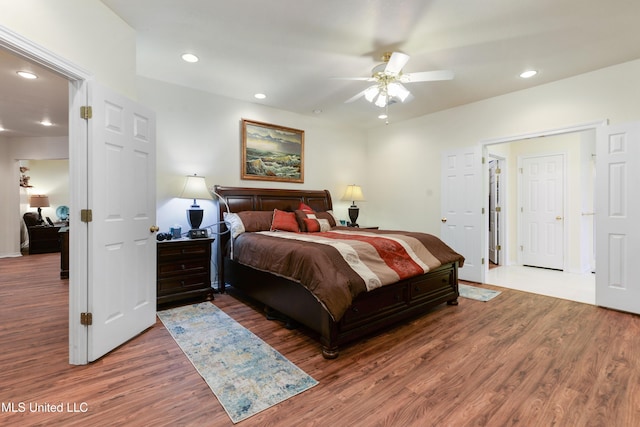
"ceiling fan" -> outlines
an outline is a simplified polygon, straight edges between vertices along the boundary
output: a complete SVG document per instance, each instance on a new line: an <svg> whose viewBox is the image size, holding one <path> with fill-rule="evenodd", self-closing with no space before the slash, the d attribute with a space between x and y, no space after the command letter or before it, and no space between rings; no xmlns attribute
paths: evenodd
<svg viewBox="0 0 640 427"><path fill-rule="evenodd" d="M409 60L409 55L398 52L385 52L381 59L385 62L373 68L371 77L364 77L342 78L348 80L355 80L373 82L375 83L344 102L350 103L364 96L366 100L382 108L386 107L397 100L403 102L410 98L410 91L403 85L409 83L420 82L449 80L453 79L453 72L446 70L427 71L411 73L403 73L402 70Z"/></svg>

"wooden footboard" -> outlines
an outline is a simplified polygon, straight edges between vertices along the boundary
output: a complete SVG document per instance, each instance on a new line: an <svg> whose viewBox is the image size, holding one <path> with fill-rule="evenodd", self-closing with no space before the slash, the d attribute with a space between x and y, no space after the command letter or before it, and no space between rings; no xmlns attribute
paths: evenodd
<svg viewBox="0 0 640 427"><path fill-rule="evenodd" d="M328 359L337 358L340 345L359 339L405 319L425 313L433 307L445 303L457 306L458 290L457 263L447 264L424 275L412 278L359 295L340 321L335 322L324 308L311 293L298 283L239 264L225 257L225 282L234 289L318 333L322 347L322 355Z"/></svg>

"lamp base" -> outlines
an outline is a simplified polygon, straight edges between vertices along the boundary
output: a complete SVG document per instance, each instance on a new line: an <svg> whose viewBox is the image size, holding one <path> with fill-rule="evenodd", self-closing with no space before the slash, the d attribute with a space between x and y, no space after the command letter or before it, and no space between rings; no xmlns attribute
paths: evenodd
<svg viewBox="0 0 640 427"><path fill-rule="evenodd" d="M349 208L348 210L348 214L351 221L348 224L349 227L358 227L357 220L359 213L359 208L354 204L352 204Z"/></svg>
<svg viewBox="0 0 640 427"><path fill-rule="evenodd" d="M196 205L187 210L187 218L192 230L195 229L199 229L203 219L203 210Z"/></svg>

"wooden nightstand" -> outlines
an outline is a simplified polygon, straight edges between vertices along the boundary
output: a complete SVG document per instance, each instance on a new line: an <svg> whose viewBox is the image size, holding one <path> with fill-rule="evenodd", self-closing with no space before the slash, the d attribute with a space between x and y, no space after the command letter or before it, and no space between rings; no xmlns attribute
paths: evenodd
<svg viewBox="0 0 640 427"><path fill-rule="evenodd" d="M211 285L211 248L214 238L205 238L201 239L182 239L162 241L157 242L157 306L190 300L202 299L213 300L213 289Z"/></svg>

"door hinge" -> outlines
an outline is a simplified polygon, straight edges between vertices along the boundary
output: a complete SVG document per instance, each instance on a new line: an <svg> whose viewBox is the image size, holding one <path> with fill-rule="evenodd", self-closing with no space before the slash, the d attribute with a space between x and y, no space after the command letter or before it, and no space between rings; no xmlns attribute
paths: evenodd
<svg viewBox="0 0 640 427"><path fill-rule="evenodd" d="M484 158L486 157L482 157L482 164L485 164L486 159Z"/></svg>
<svg viewBox="0 0 640 427"><path fill-rule="evenodd" d="M497 245L496 248L497 251L500 251L501 249L501 245Z"/></svg>
<svg viewBox="0 0 640 427"><path fill-rule="evenodd" d="M482 258L481 260L481 264L484 265L485 263L485 258Z"/></svg>
<svg viewBox="0 0 640 427"><path fill-rule="evenodd" d="M92 313L89 313L83 312L81 313L80 314L80 321L81 325L83 325L87 326L92 325Z"/></svg>
<svg viewBox="0 0 640 427"><path fill-rule="evenodd" d="M496 213L497 212L501 212L501 206L500 208L499 206L495 208Z"/></svg>
<svg viewBox="0 0 640 427"><path fill-rule="evenodd" d="M501 169L500 168L496 168L495 170L495 174L499 174L501 173Z"/></svg>
<svg viewBox="0 0 640 427"><path fill-rule="evenodd" d="M524 250L523 245L520 245L520 251L523 251Z"/></svg>
<svg viewBox="0 0 640 427"><path fill-rule="evenodd" d="M90 209L82 209L80 212L81 222L83 222L87 223L92 222L92 210Z"/></svg>
<svg viewBox="0 0 640 427"><path fill-rule="evenodd" d="M80 117L83 119L87 120L92 118L92 107L90 106L81 106L80 109Z"/></svg>
<svg viewBox="0 0 640 427"><path fill-rule="evenodd" d="M484 216L485 212L485 208L483 207L481 211L481 212Z"/></svg>

